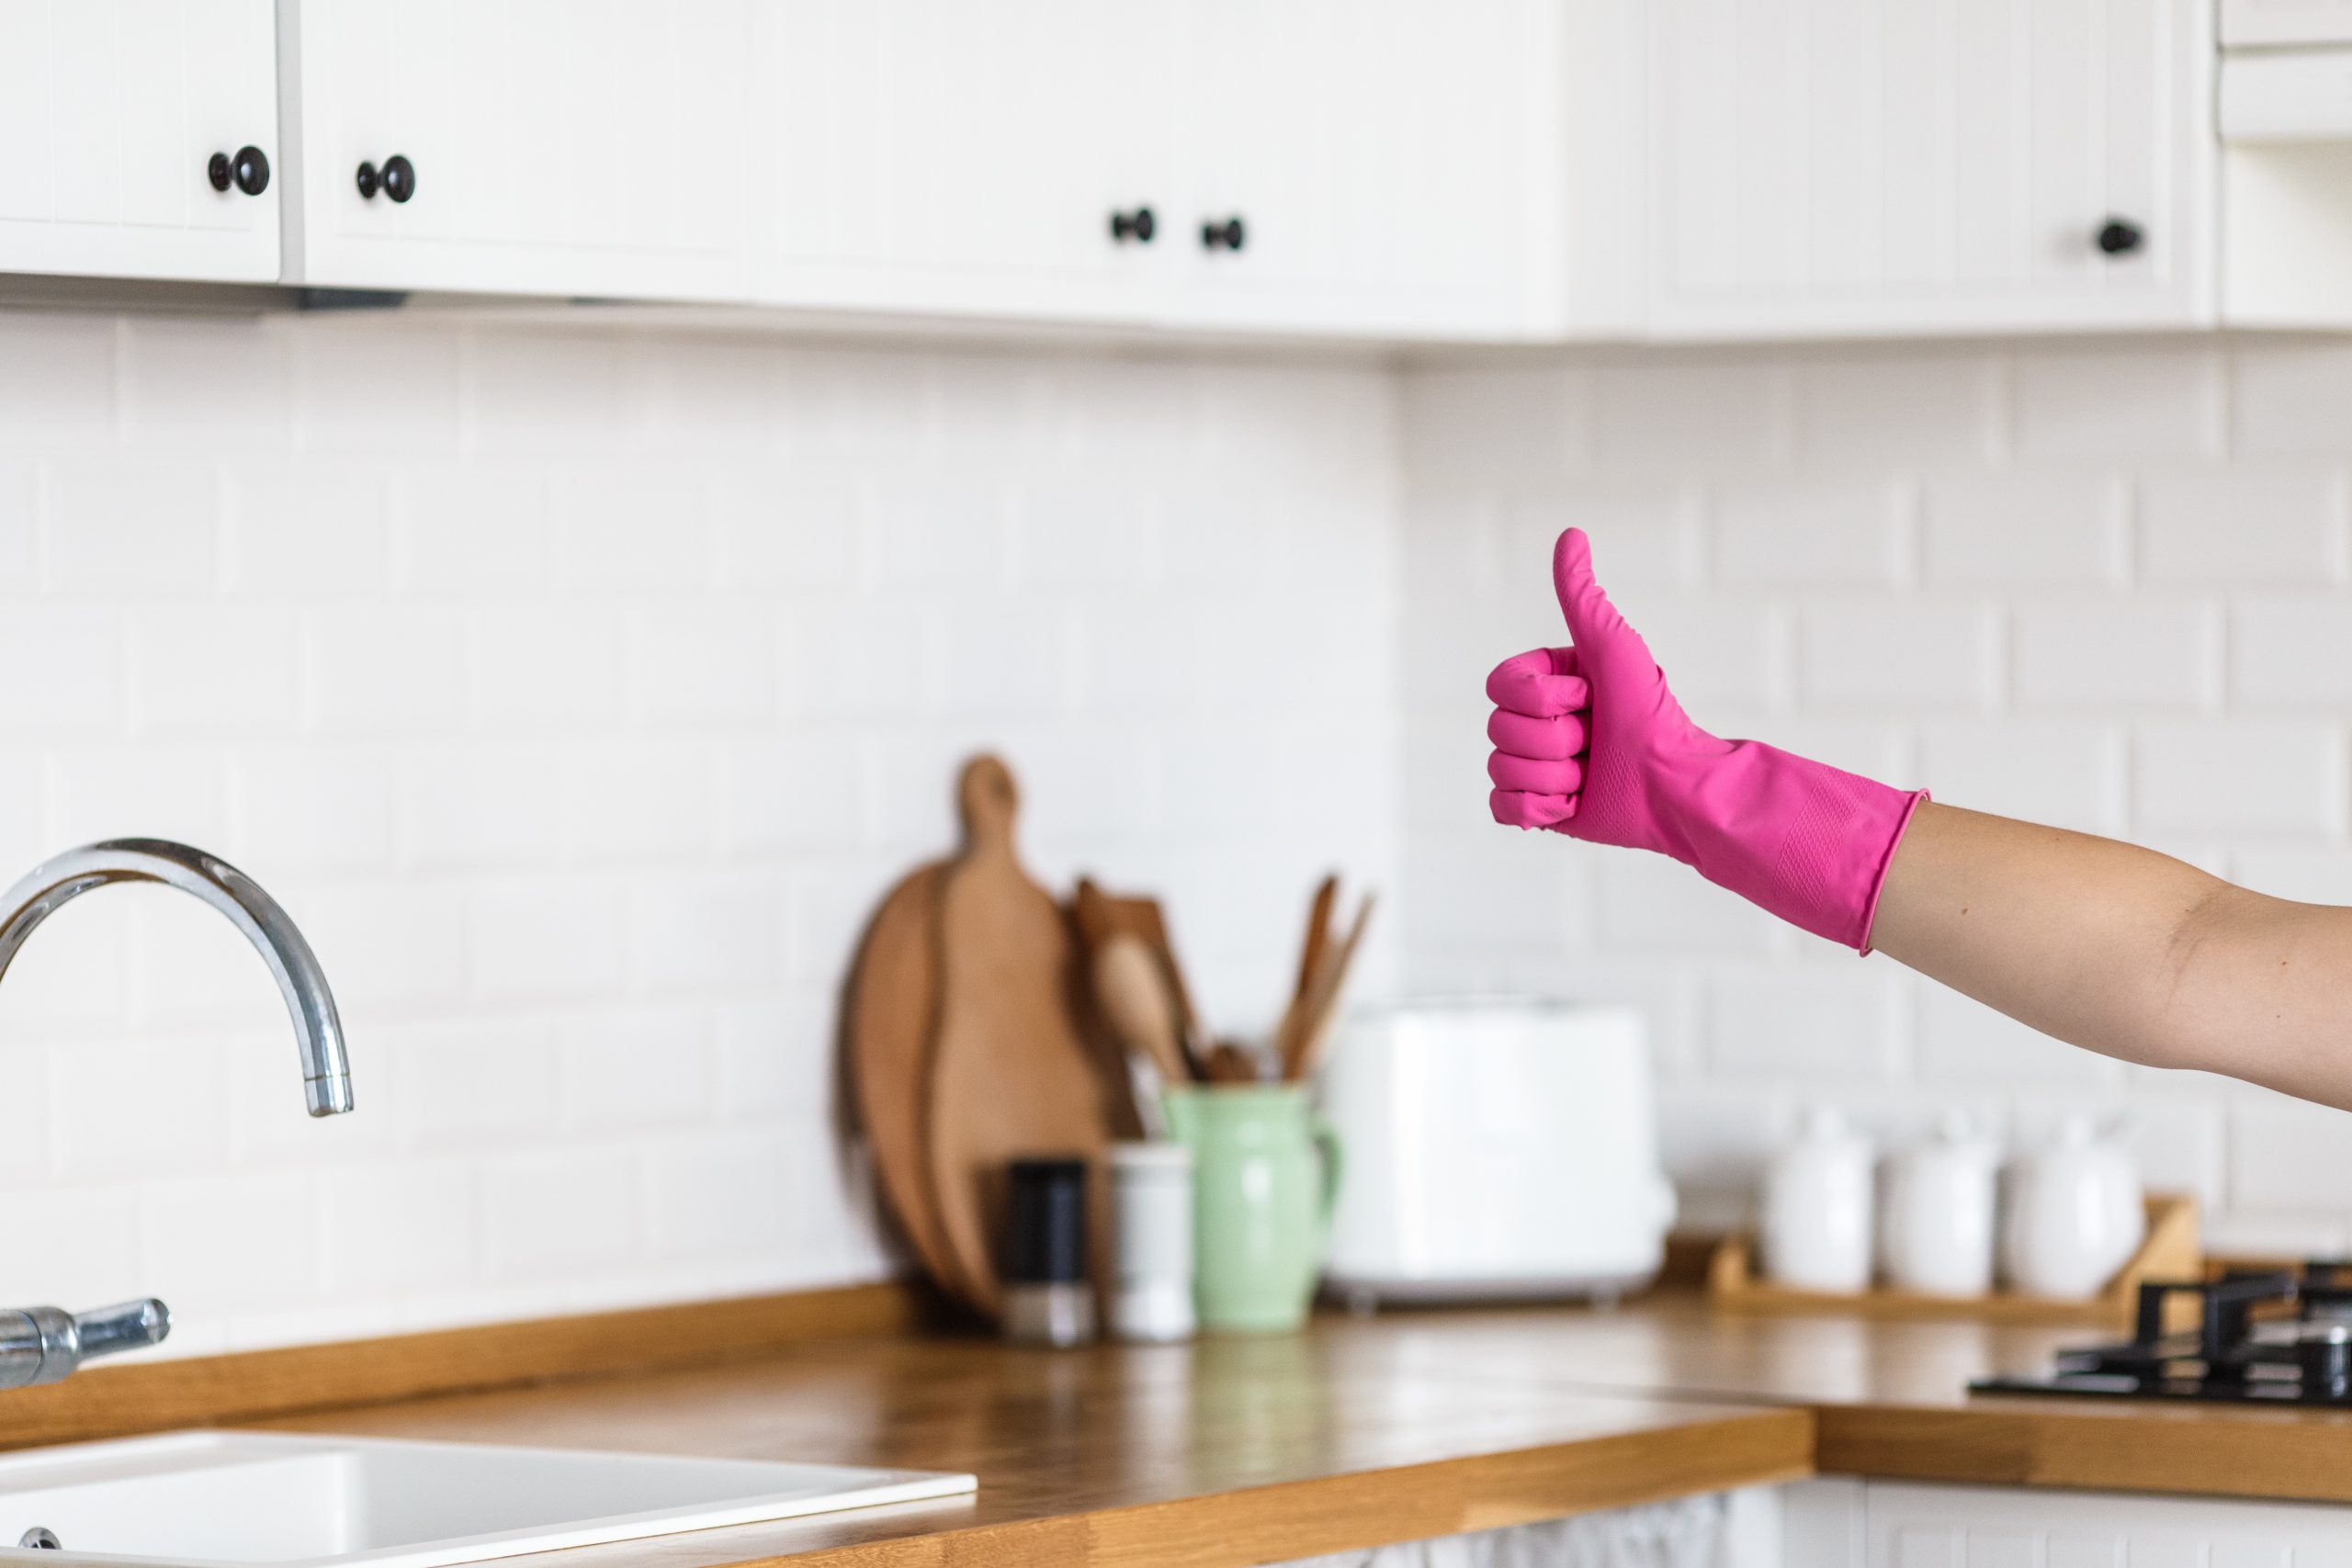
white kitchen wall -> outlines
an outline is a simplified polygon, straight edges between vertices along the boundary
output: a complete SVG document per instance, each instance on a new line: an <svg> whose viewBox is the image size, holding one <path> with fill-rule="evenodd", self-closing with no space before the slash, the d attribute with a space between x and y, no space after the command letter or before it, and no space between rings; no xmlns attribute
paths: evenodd
<svg viewBox="0 0 2352 1568"><path fill-rule="evenodd" d="M2223 1246L2336 1252L2352 1243L2352 1118L2213 1078L2132 1068L2052 1043L1898 968L1801 936L1665 860L1497 828L1486 821L1482 677L1503 655L1563 640L1548 575L1552 539L1569 522L1591 531L1599 574L1647 638L1693 717L1967 806L2133 839L2284 897L2352 903L2346 725L2352 716L2352 585L2347 585L2346 465L2352 458L2352 346L2245 339L1992 347L1849 348L1566 357L1417 372L1407 380L1403 639L1406 980L1417 987L1509 987L1640 1001L1657 1020L1670 1156L1691 1220L1735 1220L1759 1162L1809 1099L1847 1105L1894 1139L1956 1105L2022 1140L2040 1136L2062 1109L2096 1106L2128 1118L2153 1182L2198 1193Z"/></svg>
<svg viewBox="0 0 2352 1568"><path fill-rule="evenodd" d="M169 1298L179 1353L879 1277L889 1268L857 1175L843 1170L830 1098L834 995L865 914L896 874L950 844L953 768L974 747L1001 747L1025 784L1024 848L1041 876L1161 891L1216 1022L1262 1028L1282 988L1312 877L1329 865L1389 882L1395 807L1395 382L1367 367L792 346L774 340L473 329L424 317L198 319L0 313L0 876L79 840L133 832L185 838L235 861L276 892L311 935L343 1003L360 1111L306 1122L287 1018L257 957L198 902L163 890L105 889L40 929L0 989L0 1303Z"/></svg>
<svg viewBox="0 0 2352 1568"><path fill-rule="evenodd" d="M891 1267L830 1103L834 993L864 914L897 874L949 843L952 769L974 746L1001 746L1024 779L1032 866L1164 893L1216 1022L1261 1027L1283 983L1309 879L1330 864L1396 891L1363 993L1496 987L1638 999L1657 1018L1672 1164L1698 1223L1736 1217L1757 1163L1808 1098L1850 1105L1895 1137L1956 1103L2029 1138L2072 1104L2128 1113L2155 1179L2200 1193L2225 1244L2323 1250L2352 1245L2352 1121L2222 1082L2130 1070L2036 1038L1875 960L1811 943L1669 864L1487 822L1481 682L1496 658L1559 637L1547 579L1550 537L1574 520L1698 717L1970 804L2136 838L2283 894L2352 902L2352 585L2347 582L2352 347L2264 341L1560 355L1443 369L1060 350L952 352L368 317L184 318L8 312L0 328L0 872L107 833L183 836L254 872L310 931L345 1004L361 1113L307 1122L281 1005L258 963L217 917L177 894L109 888L53 919L0 987L0 1302L169 1297L178 1353L878 1277Z"/></svg>

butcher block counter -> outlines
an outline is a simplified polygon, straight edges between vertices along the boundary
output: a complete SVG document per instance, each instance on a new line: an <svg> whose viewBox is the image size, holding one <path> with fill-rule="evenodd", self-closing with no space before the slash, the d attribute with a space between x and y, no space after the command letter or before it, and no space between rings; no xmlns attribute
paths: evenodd
<svg viewBox="0 0 2352 1568"><path fill-rule="evenodd" d="M1817 1474L2352 1502L2352 1416L2237 1407L1966 1397L1972 1374L2033 1369L2085 1331L1718 1315L1696 1296L1667 1292L1612 1310L1519 1309L1325 1318L1298 1337L1058 1352L1009 1348L983 1339L909 1332L779 1345L726 1365L614 1375L271 1418L282 1429L954 1470L978 1474L977 1496L561 1552L564 1568L707 1568L792 1557L811 1564L1243 1564L1317 1554Z"/></svg>

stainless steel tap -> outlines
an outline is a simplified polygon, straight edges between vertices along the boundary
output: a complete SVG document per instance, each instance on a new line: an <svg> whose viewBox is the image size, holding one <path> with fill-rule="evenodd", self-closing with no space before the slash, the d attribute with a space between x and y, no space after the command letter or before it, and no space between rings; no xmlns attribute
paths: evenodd
<svg viewBox="0 0 2352 1568"><path fill-rule="evenodd" d="M151 1298L73 1315L54 1307L0 1309L0 1390L46 1383L62 1379L84 1362L97 1357L158 1344L169 1334L169 1311L162 1301Z"/></svg>
<svg viewBox="0 0 2352 1568"><path fill-rule="evenodd" d="M97 842L64 852L37 866L0 899L0 976L33 930L57 908L92 888L117 882L157 882L194 895L227 917L259 952L286 999L296 1032L309 1113L315 1117L348 1112L354 1104L341 1026L330 987L310 946L280 905L242 872L203 851L162 840L129 839ZM169 1331L169 1314L163 1302L151 1299L74 1316L53 1307L0 1310L0 1390L57 1381L93 1357L158 1344Z"/></svg>

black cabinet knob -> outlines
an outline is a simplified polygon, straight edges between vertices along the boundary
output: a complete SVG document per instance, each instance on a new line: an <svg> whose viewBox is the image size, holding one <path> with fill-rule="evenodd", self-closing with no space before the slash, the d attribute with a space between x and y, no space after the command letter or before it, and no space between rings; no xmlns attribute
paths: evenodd
<svg viewBox="0 0 2352 1568"><path fill-rule="evenodd" d="M2139 225L2126 219L2110 217L2096 233L2095 242L2099 251L2110 257L2128 255L2140 250L2145 240L2144 231Z"/></svg>
<svg viewBox="0 0 2352 1568"><path fill-rule="evenodd" d="M1125 243L1129 241L1148 245L1156 235L1156 215L1150 207L1142 205L1130 213L1113 211L1110 220L1110 232L1114 241Z"/></svg>
<svg viewBox="0 0 2352 1568"><path fill-rule="evenodd" d="M1221 248L1235 252L1242 250L1247 237L1243 220L1238 215L1220 221L1211 220L1202 223L1201 237L1204 248L1212 251Z"/></svg>
<svg viewBox="0 0 2352 1568"><path fill-rule="evenodd" d="M208 180L215 190L225 193L233 186L247 196L258 196L267 188L271 171L266 155L257 147L246 145L233 154L217 152L210 156L207 167Z"/></svg>
<svg viewBox="0 0 2352 1568"><path fill-rule="evenodd" d="M406 203L415 193L415 174L413 164L404 155L395 154L386 160L380 168L369 162L360 163L356 173L356 186L363 199L372 199L379 190L395 203Z"/></svg>

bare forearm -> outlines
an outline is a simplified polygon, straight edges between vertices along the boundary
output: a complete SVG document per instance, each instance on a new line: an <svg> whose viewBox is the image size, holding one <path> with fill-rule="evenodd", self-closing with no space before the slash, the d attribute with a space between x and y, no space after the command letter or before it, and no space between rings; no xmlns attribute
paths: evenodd
<svg viewBox="0 0 2352 1568"><path fill-rule="evenodd" d="M2352 1108L2352 911L2290 903L2244 891L2175 859L2112 840L1930 804L1921 807L1899 847L1881 896L1871 942L1892 957L2061 1040L2131 1061L2232 1074L2308 1098Z"/></svg>

